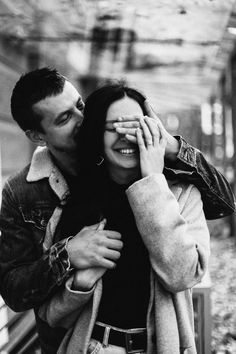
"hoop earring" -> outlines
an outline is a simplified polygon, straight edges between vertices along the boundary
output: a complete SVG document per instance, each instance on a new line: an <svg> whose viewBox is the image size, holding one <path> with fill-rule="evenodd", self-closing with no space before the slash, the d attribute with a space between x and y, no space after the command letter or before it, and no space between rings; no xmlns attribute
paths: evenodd
<svg viewBox="0 0 236 354"><path fill-rule="evenodd" d="M96 163L97 166L101 166L102 165L104 161L104 157L103 156L99 156L99 159Z"/></svg>

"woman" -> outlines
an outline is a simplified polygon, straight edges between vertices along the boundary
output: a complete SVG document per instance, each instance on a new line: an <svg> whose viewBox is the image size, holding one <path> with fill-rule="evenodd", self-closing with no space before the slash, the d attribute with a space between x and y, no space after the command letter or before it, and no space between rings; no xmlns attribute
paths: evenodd
<svg viewBox="0 0 236 354"><path fill-rule="evenodd" d="M89 96L86 103L84 124L81 130L79 151L87 152L80 157L83 174L81 178L81 207L74 212L72 200L67 211L69 215L75 215L77 223L79 218L81 227L103 220L98 226L121 232L123 245L122 250L112 249L117 255L116 269L110 270L94 268L78 271L67 281L66 288L41 308L41 317L52 326L61 326L69 329L57 353L108 353L142 352L163 354L196 353L194 338L191 288L200 281L206 270L209 254L209 235L202 208L200 194L195 187L174 181L168 183L163 172L166 141L153 120L145 116L144 96L135 90L118 84L106 86L97 90ZM132 144L121 134L116 133L113 125L121 116L136 115L140 118L140 126L136 132L137 144Z"/></svg>

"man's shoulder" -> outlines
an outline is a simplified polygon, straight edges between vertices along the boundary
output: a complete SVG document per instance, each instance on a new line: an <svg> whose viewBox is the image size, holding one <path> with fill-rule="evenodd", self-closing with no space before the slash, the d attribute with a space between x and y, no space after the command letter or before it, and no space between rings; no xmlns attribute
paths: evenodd
<svg viewBox="0 0 236 354"><path fill-rule="evenodd" d="M26 165L22 170L16 172L9 177L8 178L4 184L2 192L2 201L4 201L6 197L7 198L13 198L13 200L19 200L21 199L20 195L28 195L30 194L28 189L27 188L27 184L26 177L28 173L30 166L30 164Z"/></svg>
<svg viewBox="0 0 236 354"><path fill-rule="evenodd" d="M9 185L15 184L22 183L26 182L26 178L29 171L30 165L31 165L29 162L29 164L19 171L16 172L7 179L6 184L11 184Z"/></svg>
<svg viewBox="0 0 236 354"><path fill-rule="evenodd" d="M24 199L28 199L32 196L31 195L36 193L38 194L42 192L46 189L47 191L48 187L48 180L44 179L38 181L32 182L27 181L27 177L30 169L31 163L30 163L21 170L10 176L7 180L4 185L3 191L10 192L10 194L15 195L16 198Z"/></svg>

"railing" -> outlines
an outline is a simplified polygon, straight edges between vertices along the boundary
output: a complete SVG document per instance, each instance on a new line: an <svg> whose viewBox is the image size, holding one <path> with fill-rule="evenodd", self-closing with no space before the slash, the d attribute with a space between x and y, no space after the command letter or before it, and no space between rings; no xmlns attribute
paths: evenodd
<svg viewBox="0 0 236 354"><path fill-rule="evenodd" d="M6 306L1 299L0 306L0 354L40 354L41 352L39 348L38 340L35 323L34 314L32 310L21 313L16 313L12 311Z"/></svg>

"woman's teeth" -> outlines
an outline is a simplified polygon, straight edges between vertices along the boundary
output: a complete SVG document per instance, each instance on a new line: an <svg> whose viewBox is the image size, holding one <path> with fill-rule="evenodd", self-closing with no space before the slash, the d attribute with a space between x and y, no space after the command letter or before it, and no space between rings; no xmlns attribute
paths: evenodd
<svg viewBox="0 0 236 354"><path fill-rule="evenodd" d="M134 154L135 153L135 149L119 149L121 150L117 150L122 154L127 155Z"/></svg>

